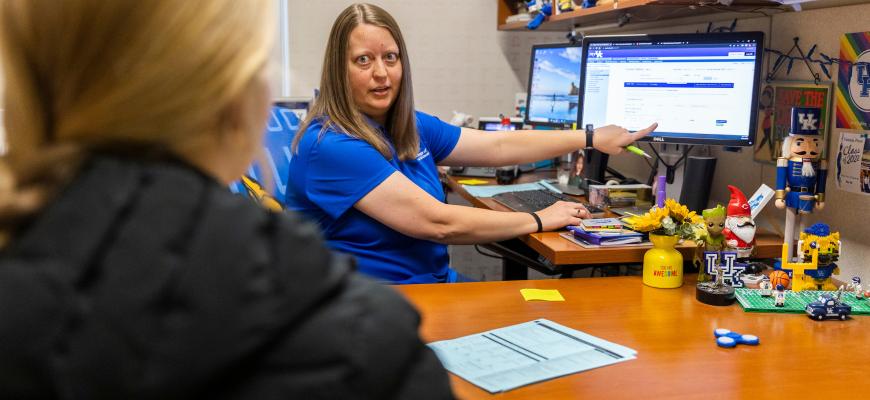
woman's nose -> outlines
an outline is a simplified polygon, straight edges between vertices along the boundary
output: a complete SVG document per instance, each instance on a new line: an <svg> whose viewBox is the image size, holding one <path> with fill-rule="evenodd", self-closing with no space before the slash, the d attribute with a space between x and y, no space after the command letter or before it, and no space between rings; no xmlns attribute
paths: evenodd
<svg viewBox="0 0 870 400"><path fill-rule="evenodd" d="M376 61L375 62L373 73L375 78L379 79L383 79L387 77L386 68L386 64L380 59Z"/></svg>

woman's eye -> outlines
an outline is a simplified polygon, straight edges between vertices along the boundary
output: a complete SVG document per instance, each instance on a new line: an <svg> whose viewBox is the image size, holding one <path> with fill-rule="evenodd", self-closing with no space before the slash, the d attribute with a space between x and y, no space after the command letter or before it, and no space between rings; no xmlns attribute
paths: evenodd
<svg viewBox="0 0 870 400"><path fill-rule="evenodd" d="M357 57L356 62L359 64L367 64L371 61L370 60L369 56L364 55L362 56Z"/></svg>
<svg viewBox="0 0 870 400"><path fill-rule="evenodd" d="M394 62L398 61L399 57L397 53L392 53L392 52L386 54L385 59L388 62Z"/></svg>

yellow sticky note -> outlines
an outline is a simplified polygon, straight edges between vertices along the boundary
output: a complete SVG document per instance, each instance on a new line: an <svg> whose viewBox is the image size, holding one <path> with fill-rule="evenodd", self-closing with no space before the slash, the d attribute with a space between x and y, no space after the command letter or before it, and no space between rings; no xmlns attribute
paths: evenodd
<svg viewBox="0 0 870 400"><path fill-rule="evenodd" d="M488 183L488 181L479 179L466 179L462 180L459 180L458 183L465 185L480 185Z"/></svg>
<svg viewBox="0 0 870 400"><path fill-rule="evenodd" d="M521 289L520 291L525 300L528 301L540 300L543 301L565 301L565 300L558 290L552 289L553 290L543 289Z"/></svg>

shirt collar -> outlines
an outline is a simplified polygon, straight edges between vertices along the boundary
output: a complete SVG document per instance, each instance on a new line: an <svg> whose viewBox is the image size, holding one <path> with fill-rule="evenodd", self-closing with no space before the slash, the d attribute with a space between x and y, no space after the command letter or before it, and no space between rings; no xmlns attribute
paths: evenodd
<svg viewBox="0 0 870 400"><path fill-rule="evenodd" d="M378 130L383 134L386 135L386 128L382 125L365 114L362 114L367 123L372 127Z"/></svg>

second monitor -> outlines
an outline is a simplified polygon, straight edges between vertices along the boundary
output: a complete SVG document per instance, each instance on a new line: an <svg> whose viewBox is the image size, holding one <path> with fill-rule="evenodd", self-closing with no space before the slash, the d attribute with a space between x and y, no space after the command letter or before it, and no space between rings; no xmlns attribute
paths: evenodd
<svg viewBox="0 0 870 400"><path fill-rule="evenodd" d="M580 101L581 44L554 44L534 45L532 49L525 118L525 124L540 126L568 127L577 122L577 117Z"/></svg>

